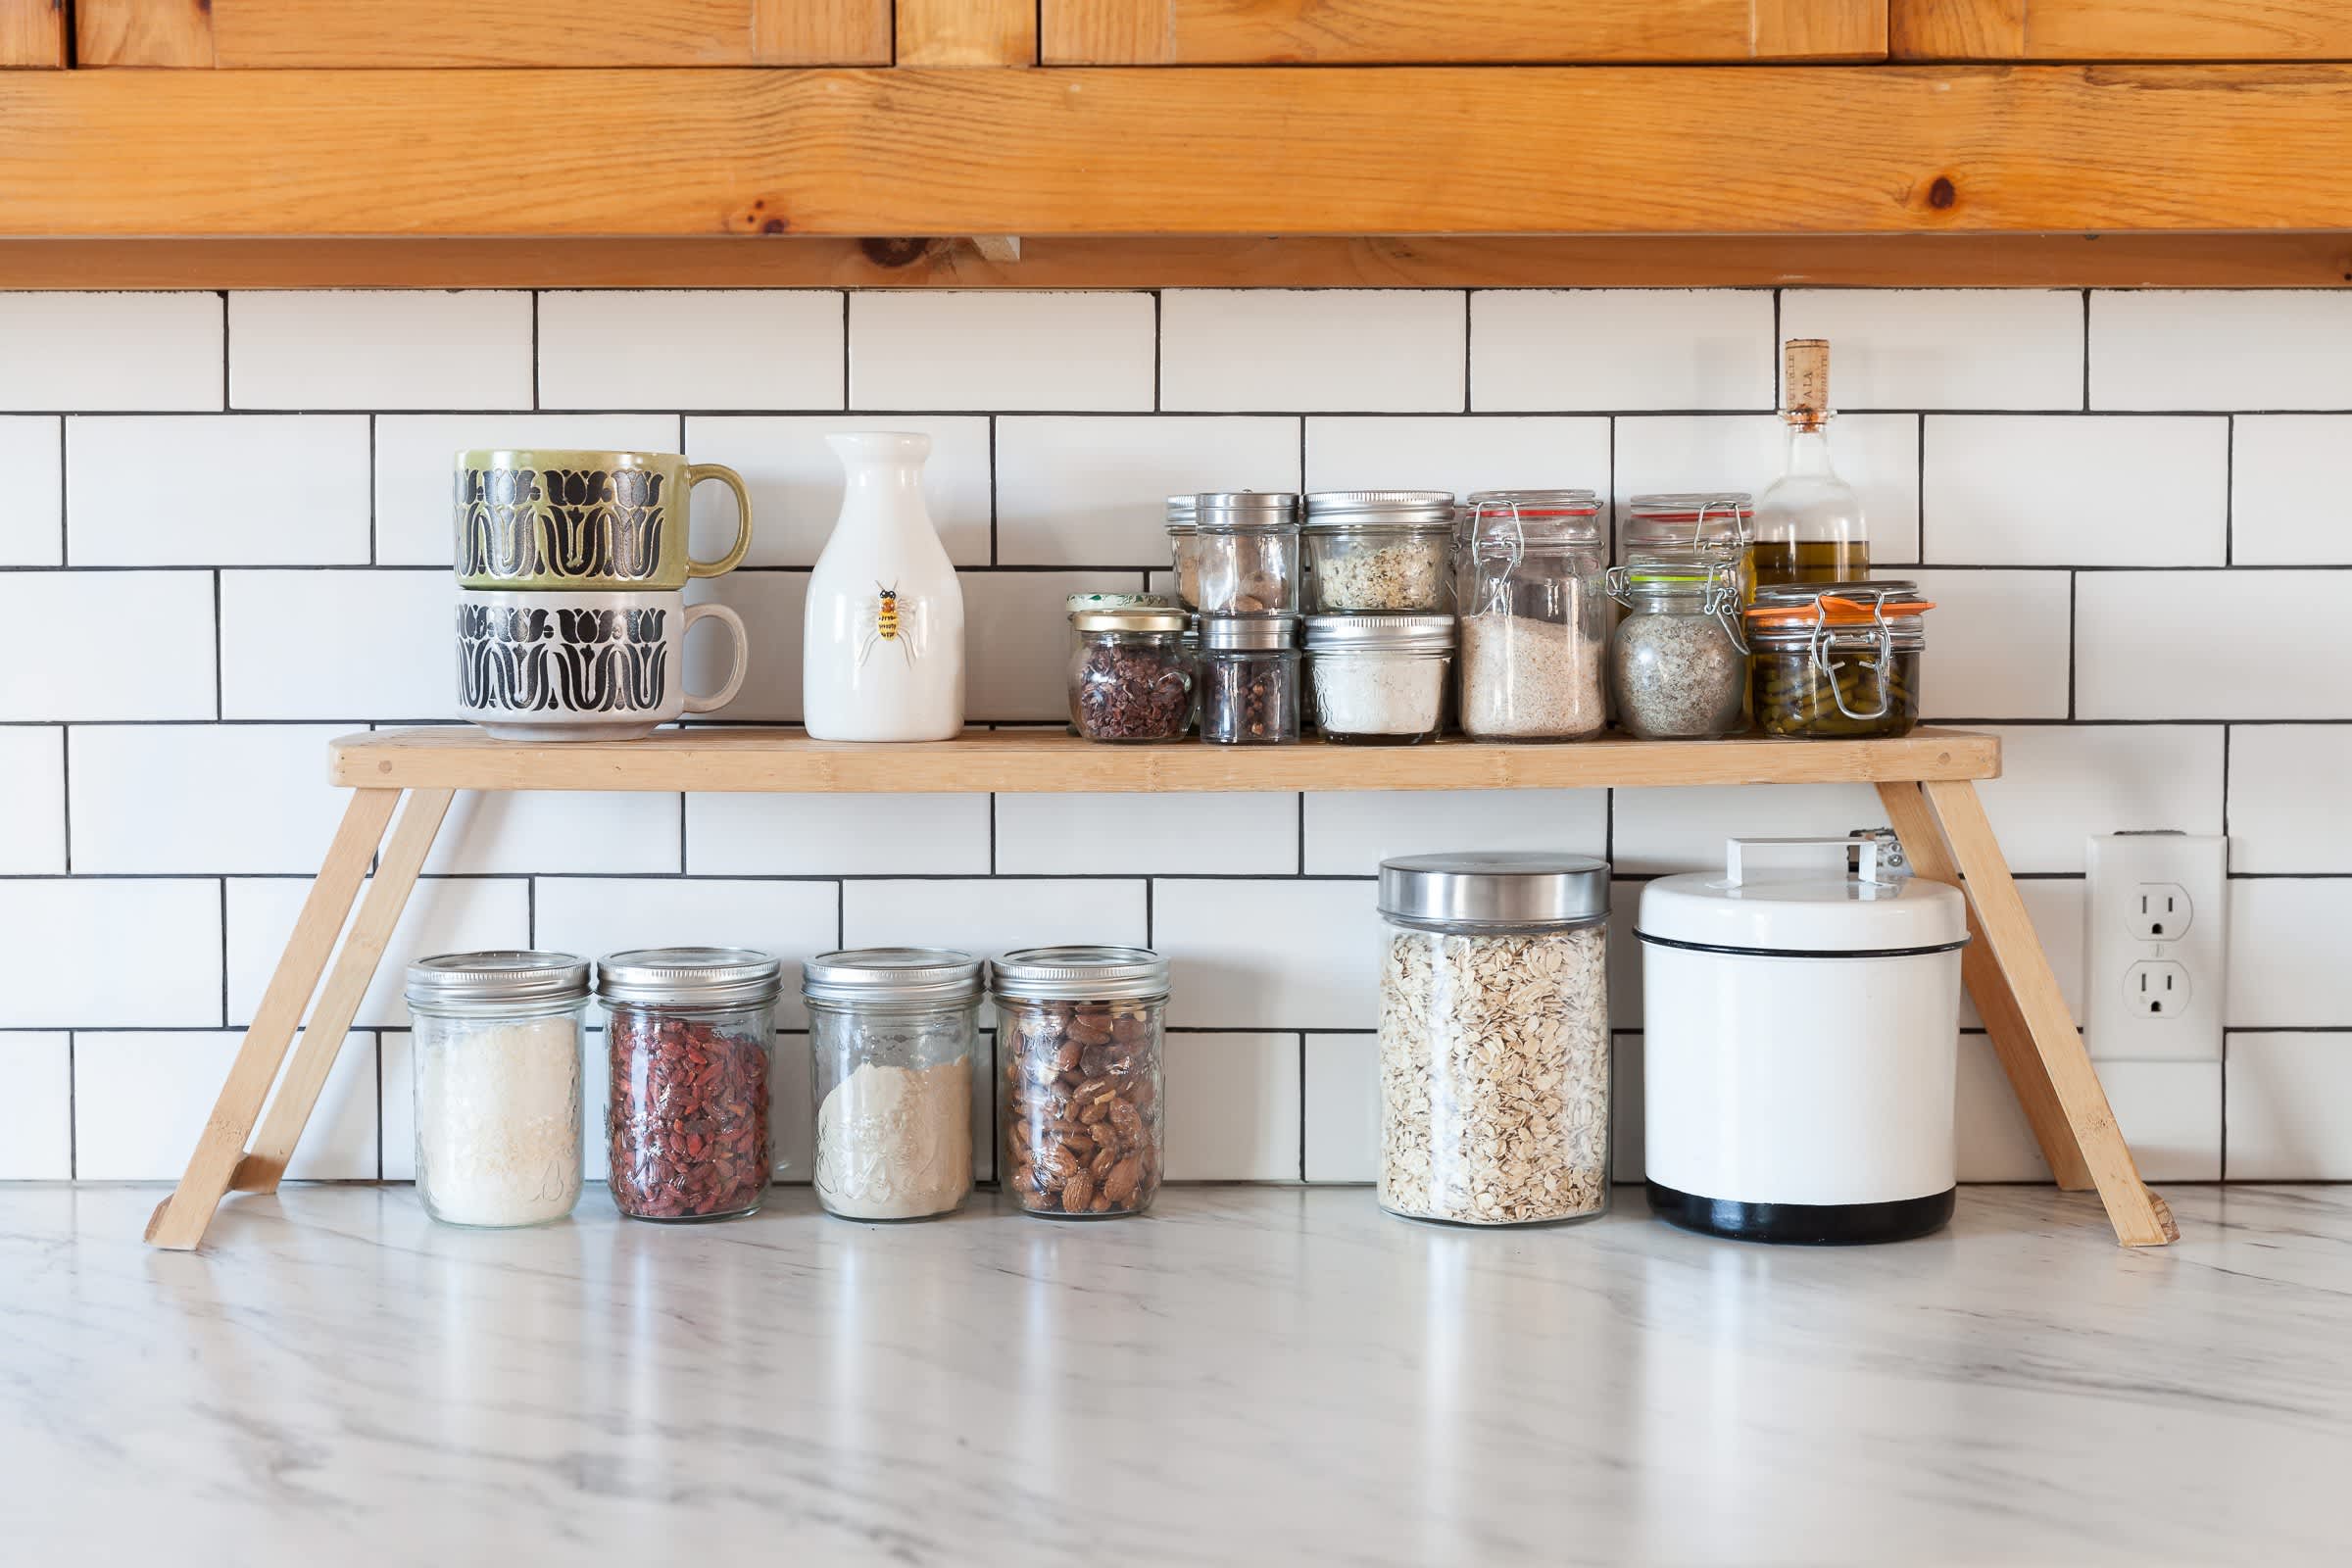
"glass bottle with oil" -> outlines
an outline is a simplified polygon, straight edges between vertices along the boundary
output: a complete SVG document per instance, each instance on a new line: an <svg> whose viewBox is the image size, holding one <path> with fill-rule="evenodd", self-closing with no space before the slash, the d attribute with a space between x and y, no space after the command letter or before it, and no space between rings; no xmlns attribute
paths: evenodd
<svg viewBox="0 0 2352 1568"><path fill-rule="evenodd" d="M1756 500L1754 564L1757 584L1855 582L1868 578L1870 564L1866 526L1859 497L1835 471L1829 445L1828 341L1795 338L1785 343L1787 456L1783 474Z"/></svg>

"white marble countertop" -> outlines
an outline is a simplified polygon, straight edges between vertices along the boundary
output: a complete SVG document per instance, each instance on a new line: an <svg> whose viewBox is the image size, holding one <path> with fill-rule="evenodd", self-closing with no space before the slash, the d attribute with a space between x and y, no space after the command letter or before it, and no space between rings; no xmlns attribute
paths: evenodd
<svg viewBox="0 0 2352 1568"><path fill-rule="evenodd" d="M202 1254L156 1253L138 1241L157 1189L0 1187L0 1538L17 1563L615 1562L1174 1563L2288 1562L2341 1560L2352 1409L2352 1188L2168 1188L2183 1241L2158 1252L2114 1248L2093 1199L2037 1189L1964 1189L1955 1226L1935 1239L1874 1250L1773 1250L1708 1241L1646 1220L1636 1190L1595 1225L1476 1234L1385 1218L1364 1190L1171 1187L1149 1221L1065 1225L1016 1215L985 1193L956 1220L892 1228L827 1219L795 1188L753 1220L682 1229L620 1222L596 1189L569 1225L504 1235L434 1227L405 1188L289 1188L280 1200L232 1200Z"/></svg>

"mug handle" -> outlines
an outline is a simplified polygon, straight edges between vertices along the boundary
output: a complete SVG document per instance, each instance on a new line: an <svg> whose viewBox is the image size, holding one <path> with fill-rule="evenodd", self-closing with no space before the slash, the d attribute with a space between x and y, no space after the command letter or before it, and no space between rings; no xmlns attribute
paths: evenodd
<svg viewBox="0 0 2352 1568"><path fill-rule="evenodd" d="M733 648L732 667L719 692L707 696L685 693L682 711L688 713L703 713L722 708L734 699L748 674L749 664L748 635L743 621L736 612L725 606L706 603L689 607L680 642L682 651L685 638L700 620L715 615L729 627Z"/></svg>
<svg viewBox="0 0 2352 1568"><path fill-rule="evenodd" d="M699 562L689 558L687 572L690 578L716 577L730 571L740 564L748 551L752 535L752 509L744 482L737 471L721 464L689 465L686 471L689 492L706 479L716 479L726 484L735 495L739 515L738 533L729 552L717 562Z"/></svg>

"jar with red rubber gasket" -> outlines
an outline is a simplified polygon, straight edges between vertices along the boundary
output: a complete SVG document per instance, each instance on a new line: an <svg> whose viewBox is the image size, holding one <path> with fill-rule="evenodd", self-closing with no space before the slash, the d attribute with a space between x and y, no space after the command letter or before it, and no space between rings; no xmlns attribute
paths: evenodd
<svg viewBox="0 0 2352 1568"><path fill-rule="evenodd" d="M772 1058L775 1005L781 987L780 961L753 949L688 948L635 950L608 955L599 964L598 993L608 1011L611 1093L608 1120L611 1193L619 1211L633 1218L677 1221L722 1218L751 1213L760 1207L772 1171Z"/></svg>

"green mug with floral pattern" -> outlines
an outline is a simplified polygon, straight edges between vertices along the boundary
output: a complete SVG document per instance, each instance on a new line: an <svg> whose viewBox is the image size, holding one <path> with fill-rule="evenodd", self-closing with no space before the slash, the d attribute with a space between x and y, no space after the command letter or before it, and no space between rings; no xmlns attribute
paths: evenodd
<svg viewBox="0 0 2352 1568"><path fill-rule="evenodd" d="M550 449L461 450L456 459L455 512L457 575L468 589L621 591L677 590L690 578L716 577L739 565L749 548L752 524L749 498L739 473L721 465L689 463L681 454ZM696 561L689 555L689 496L694 485L715 479L734 491L740 521L731 549L716 561Z"/></svg>

